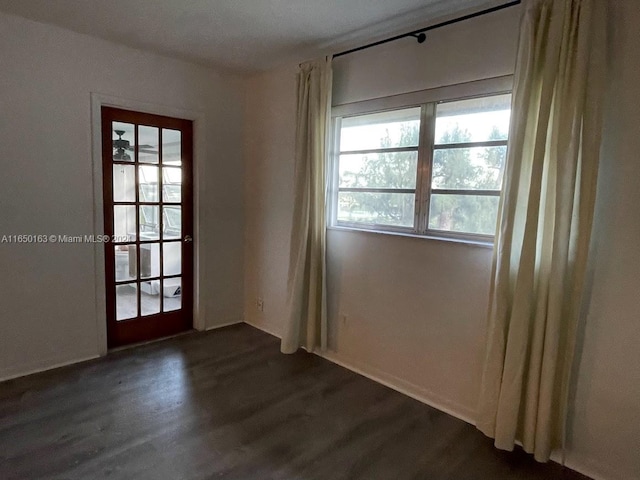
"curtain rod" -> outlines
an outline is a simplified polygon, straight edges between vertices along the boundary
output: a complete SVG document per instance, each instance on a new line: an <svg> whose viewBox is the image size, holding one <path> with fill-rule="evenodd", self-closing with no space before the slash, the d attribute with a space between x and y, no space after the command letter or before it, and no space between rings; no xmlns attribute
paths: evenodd
<svg viewBox="0 0 640 480"><path fill-rule="evenodd" d="M521 4L521 0L516 0L510 2L473 13L460 17L449 20L414 31L399 35L345 51L333 55L333 59L339 57L360 51L408 37L415 37L419 43L423 43L426 39L425 32L453 24L488 14Z"/></svg>

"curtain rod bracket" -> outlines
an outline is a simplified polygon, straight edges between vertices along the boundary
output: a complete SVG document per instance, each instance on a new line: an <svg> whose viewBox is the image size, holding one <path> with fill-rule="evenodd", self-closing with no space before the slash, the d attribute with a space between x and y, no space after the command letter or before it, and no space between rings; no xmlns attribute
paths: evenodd
<svg viewBox="0 0 640 480"><path fill-rule="evenodd" d="M415 34L411 34L409 35L417 39L417 42L420 44L424 43L426 40L426 34L422 32L422 33Z"/></svg>

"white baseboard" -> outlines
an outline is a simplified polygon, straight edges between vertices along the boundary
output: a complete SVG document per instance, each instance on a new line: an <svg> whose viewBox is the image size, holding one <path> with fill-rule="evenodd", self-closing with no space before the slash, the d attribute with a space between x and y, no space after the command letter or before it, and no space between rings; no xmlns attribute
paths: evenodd
<svg viewBox="0 0 640 480"><path fill-rule="evenodd" d="M360 363L345 357L336 352L328 351L326 352L313 352L316 354L334 363L363 376L427 405L470 424L474 423L473 419L474 413L470 410L462 406L446 400L430 391L412 383L368 365Z"/></svg>
<svg viewBox="0 0 640 480"><path fill-rule="evenodd" d="M565 462L565 466L594 480L638 480L637 476L631 474L618 471L612 466L605 468L597 463L585 458L572 458L571 452L569 451ZM559 454L552 454L552 460L560 463L561 459Z"/></svg>
<svg viewBox="0 0 640 480"><path fill-rule="evenodd" d="M244 323L245 323L272 336L277 338L280 339L282 338L280 334L277 333L268 327L265 326L254 322L245 320Z"/></svg>
<svg viewBox="0 0 640 480"><path fill-rule="evenodd" d="M42 362L37 366L33 366L33 365L25 367L19 371L15 372L11 372L11 370L6 370L0 373L0 382L4 382L10 380L27 376L51 370L100 358L100 355L96 354L94 355L85 356L69 360L54 360L51 362Z"/></svg>
<svg viewBox="0 0 640 480"><path fill-rule="evenodd" d="M41 361L36 364L30 364L23 367L0 370L0 382L6 381L67 366L80 363L102 357L98 354L93 354L82 356L72 359L51 359L47 361ZM237 324L243 323L243 320L236 320L228 323L207 327L206 331L218 329ZM149 343L155 343L175 336L164 338L138 344L127 347L122 347L122 349L133 348ZM113 349L110 351L116 351L121 349ZM184 335L183 333L176 336Z"/></svg>
<svg viewBox="0 0 640 480"><path fill-rule="evenodd" d="M210 331L219 329L243 323L245 322L242 320L236 320L234 321L233 321L221 324L217 324L212 326L207 326L204 331Z"/></svg>
<svg viewBox="0 0 640 480"><path fill-rule="evenodd" d="M313 353L329 361L399 392L412 398L461 420L472 424L473 412L458 405L452 404L425 389L397 377L365 364L360 363L345 357L336 352L328 351L323 353L315 350ZM249 325L277 338L281 338L281 336L263 325L248 321L244 321Z"/></svg>
<svg viewBox="0 0 640 480"><path fill-rule="evenodd" d="M373 367L355 362L350 359L346 359L336 352L326 352L322 354L318 352L314 352L321 357L399 392L436 409L475 426L474 412L447 401L427 390L404 380L381 371ZM638 480L633 477L616 472L612 472L611 469L603 468L593 462L582 461L574 456L568 450L565 462L566 467L595 480ZM561 465L562 457L560 452L554 452L550 460Z"/></svg>

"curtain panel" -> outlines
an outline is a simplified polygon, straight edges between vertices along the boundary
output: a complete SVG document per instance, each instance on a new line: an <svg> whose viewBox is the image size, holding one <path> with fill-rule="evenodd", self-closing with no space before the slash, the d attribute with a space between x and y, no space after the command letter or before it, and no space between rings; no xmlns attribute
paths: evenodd
<svg viewBox="0 0 640 480"><path fill-rule="evenodd" d="M327 193L326 157L328 140L332 81L331 57L300 65L297 80L297 119L295 153L294 208L291 236L288 288L290 315L285 324L281 347L282 353L293 353L302 347L311 352L316 348L326 349L327 335L326 306L326 215Z"/></svg>
<svg viewBox="0 0 640 480"><path fill-rule="evenodd" d="M511 450L517 440L539 461L547 461L553 449L563 447L567 409L567 398L592 226L600 148L606 14L603 1L595 0L534 0L527 2L522 21L516 68L509 147L500 222L496 238L486 351L476 427L495 440L496 448Z"/></svg>

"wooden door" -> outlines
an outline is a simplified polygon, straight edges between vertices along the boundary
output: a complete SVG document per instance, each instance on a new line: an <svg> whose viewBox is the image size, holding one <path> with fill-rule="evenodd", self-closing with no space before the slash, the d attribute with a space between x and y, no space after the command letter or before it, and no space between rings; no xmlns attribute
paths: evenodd
<svg viewBox="0 0 640 480"><path fill-rule="evenodd" d="M168 336L193 328L193 220L192 121L184 120L106 107L102 107L102 127L105 234L112 240L105 244L106 299L108 344L110 348Z"/></svg>

